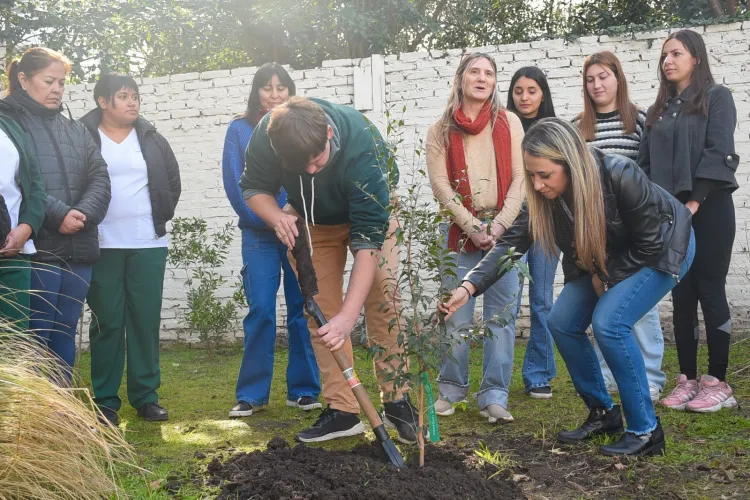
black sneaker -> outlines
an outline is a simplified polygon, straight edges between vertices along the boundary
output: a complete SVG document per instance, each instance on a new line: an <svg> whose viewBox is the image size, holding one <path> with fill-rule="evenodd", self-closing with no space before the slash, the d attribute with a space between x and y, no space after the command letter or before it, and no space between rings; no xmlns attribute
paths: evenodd
<svg viewBox="0 0 750 500"><path fill-rule="evenodd" d="M403 399L397 401L384 403L384 410L382 415L384 424L388 427L397 430L398 434L398 441L405 444L415 444L417 441L418 411L410 402L408 395L405 395Z"/></svg>
<svg viewBox="0 0 750 500"><path fill-rule="evenodd" d="M365 429L357 414L337 410L327 407L321 414L317 421L309 428L299 433L295 436L295 440L306 443L315 442L321 442L343 437L353 436L365 433Z"/></svg>
<svg viewBox="0 0 750 500"><path fill-rule="evenodd" d="M98 420L104 425L109 424L115 427L119 426L119 420L118 413L115 409L104 406L100 406L99 409L101 413L98 416Z"/></svg>
<svg viewBox="0 0 750 500"><path fill-rule="evenodd" d="M546 386L542 387L537 387L530 389L528 393L531 398L538 399L548 399L552 398L552 392L550 386Z"/></svg>
<svg viewBox="0 0 750 500"><path fill-rule="evenodd" d="M166 410L157 403L150 402L143 405L137 409L137 415L141 417L147 421L164 421L168 420L168 414Z"/></svg>
<svg viewBox="0 0 750 500"><path fill-rule="evenodd" d="M236 405L229 411L229 418L238 418L247 417L252 415L254 411L258 411L260 409L258 407L254 407L249 403L242 401L238 401Z"/></svg>
<svg viewBox="0 0 750 500"><path fill-rule="evenodd" d="M287 406L292 407L299 408L305 411L310 411L314 409L318 409L322 408L322 404L316 399L310 396L304 396L299 398L295 401L291 400L287 400L286 403Z"/></svg>

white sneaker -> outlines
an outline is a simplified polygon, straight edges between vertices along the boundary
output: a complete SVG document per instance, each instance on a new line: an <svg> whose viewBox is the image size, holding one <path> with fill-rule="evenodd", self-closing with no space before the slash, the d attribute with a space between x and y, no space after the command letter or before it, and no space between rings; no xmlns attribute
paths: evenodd
<svg viewBox="0 0 750 500"><path fill-rule="evenodd" d="M515 421L513 417L505 408L498 404L491 404L479 413L483 417L488 418L489 423L493 424L499 422L510 422Z"/></svg>
<svg viewBox="0 0 750 500"><path fill-rule="evenodd" d="M438 416L452 416L455 412L455 408L454 404L449 401L442 399L438 399L434 405L435 411ZM465 399L458 404L462 404L467 402Z"/></svg>
<svg viewBox="0 0 750 500"><path fill-rule="evenodd" d="M650 398L652 402L656 402L660 400L662 394L662 390L658 387L653 385L649 385L649 388Z"/></svg>

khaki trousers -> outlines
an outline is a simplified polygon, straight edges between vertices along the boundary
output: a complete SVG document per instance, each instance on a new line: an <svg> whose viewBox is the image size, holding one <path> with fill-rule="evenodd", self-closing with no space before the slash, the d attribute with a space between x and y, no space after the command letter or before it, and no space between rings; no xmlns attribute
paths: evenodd
<svg viewBox="0 0 750 500"><path fill-rule="evenodd" d="M398 295L393 293L398 267L398 250L395 237L396 221L391 220L385 242L379 254L381 265L377 268L372 287L364 305L366 325L369 345L382 347L374 356L373 364L381 391L381 398L384 402L401 399L408 390L406 386L394 390L394 373L408 371L408 360L403 359L403 348L399 347L397 340L400 331L397 312L401 307ZM328 320L342 311L344 276L347 253L350 248L349 230L350 224L335 225L310 225L310 230L313 250L313 266L317 276L319 292L314 298ZM314 320L308 316L308 323L316 359L321 372L323 398L332 409L359 414L359 405L329 349L320 340ZM348 338L342 349L353 367L352 342ZM295 261L289 252L289 259L296 271ZM291 211L288 205L284 211Z"/></svg>

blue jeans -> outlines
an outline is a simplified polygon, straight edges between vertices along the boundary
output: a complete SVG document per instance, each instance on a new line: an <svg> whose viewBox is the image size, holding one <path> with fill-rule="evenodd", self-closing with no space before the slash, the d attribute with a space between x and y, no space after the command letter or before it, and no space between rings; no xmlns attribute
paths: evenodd
<svg viewBox="0 0 750 500"><path fill-rule="evenodd" d="M62 262L48 263L32 261L30 306L31 310L29 325L31 331L44 346L61 360L68 384L72 379L72 370L75 362L76 350L76 328L89 289L92 273L92 265Z"/></svg>
<svg viewBox="0 0 750 500"><path fill-rule="evenodd" d="M236 387L236 399L254 405L268 405L273 372L276 335L276 297L283 271L288 330L287 399L295 401L302 396L318 397L320 390L319 373L303 308L303 300L296 277L287 257L287 248L278 240L273 232L242 228L243 283L250 311L243 320L244 340L244 352Z"/></svg>
<svg viewBox="0 0 750 500"><path fill-rule="evenodd" d="M559 252L553 257L547 255L539 245L533 244L523 258L527 262L531 279L529 286L530 328L530 335L527 343L522 370L522 376L526 392L534 388L550 386L550 382L556 375L556 369L553 340L547 325L547 319L553 305L553 292L555 275L559 258ZM517 308L517 315L520 310L523 291L523 276L521 282L518 295Z"/></svg>
<svg viewBox="0 0 750 500"><path fill-rule="evenodd" d="M657 389L662 392L666 381L666 374L661 370L664 348L663 332L661 327L658 304L648 311L644 317L637 321L633 327L632 333L638 344L643 355L649 386ZM595 346L604 379L608 389L616 387L615 380L597 344Z"/></svg>
<svg viewBox="0 0 750 500"><path fill-rule="evenodd" d="M485 337L484 344L482 379L477 396L479 406L481 410L492 404L498 404L506 408L513 367L515 332L515 304L519 285L517 272L515 268L483 293L483 319L491 334ZM438 386L441 399L457 402L466 398L469 388L469 342L461 341L452 348L452 358L448 356L443 361L438 379ZM462 252L458 254L457 265L454 269L457 277L443 273L443 287L450 291L460 284L463 278L482 258L487 252L477 251L469 253ZM455 339L467 334L472 327L476 299L472 298L446 322L448 333Z"/></svg>
<svg viewBox="0 0 750 500"><path fill-rule="evenodd" d="M633 325L667 294L677 283L672 275L649 267L644 267L634 275L617 284L599 298L594 289L590 277L586 276L568 282L555 303L548 319L548 327L565 362L575 387L589 409L596 408L612 408L613 402L607 391L595 350L586 333L587 326L592 325L594 336L613 374L619 389L628 432L638 435L647 434L656 428L657 423L653 405L651 401L643 356L632 332ZM689 248L681 269L680 278L686 273L692 262L695 251L694 237L691 233Z"/></svg>

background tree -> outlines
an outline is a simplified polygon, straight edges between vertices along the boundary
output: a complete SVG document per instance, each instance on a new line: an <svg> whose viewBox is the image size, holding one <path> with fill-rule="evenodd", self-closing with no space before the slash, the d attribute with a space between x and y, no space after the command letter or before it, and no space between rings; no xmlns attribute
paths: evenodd
<svg viewBox="0 0 750 500"><path fill-rule="evenodd" d="M63 52L74 62L73 79L92 80L102 71L116 70L148 76L255 65L273 61L299 68L316 67L325 59L360 58L376 53L389 54L412 51L495 45L536 39L618 32L705 23L748 16L747 0L542 0L533 3L521 0L297 0L73 0L0 0L0 44L4 44L8 57L17 56L28 45L45 45Z"/></svg>

